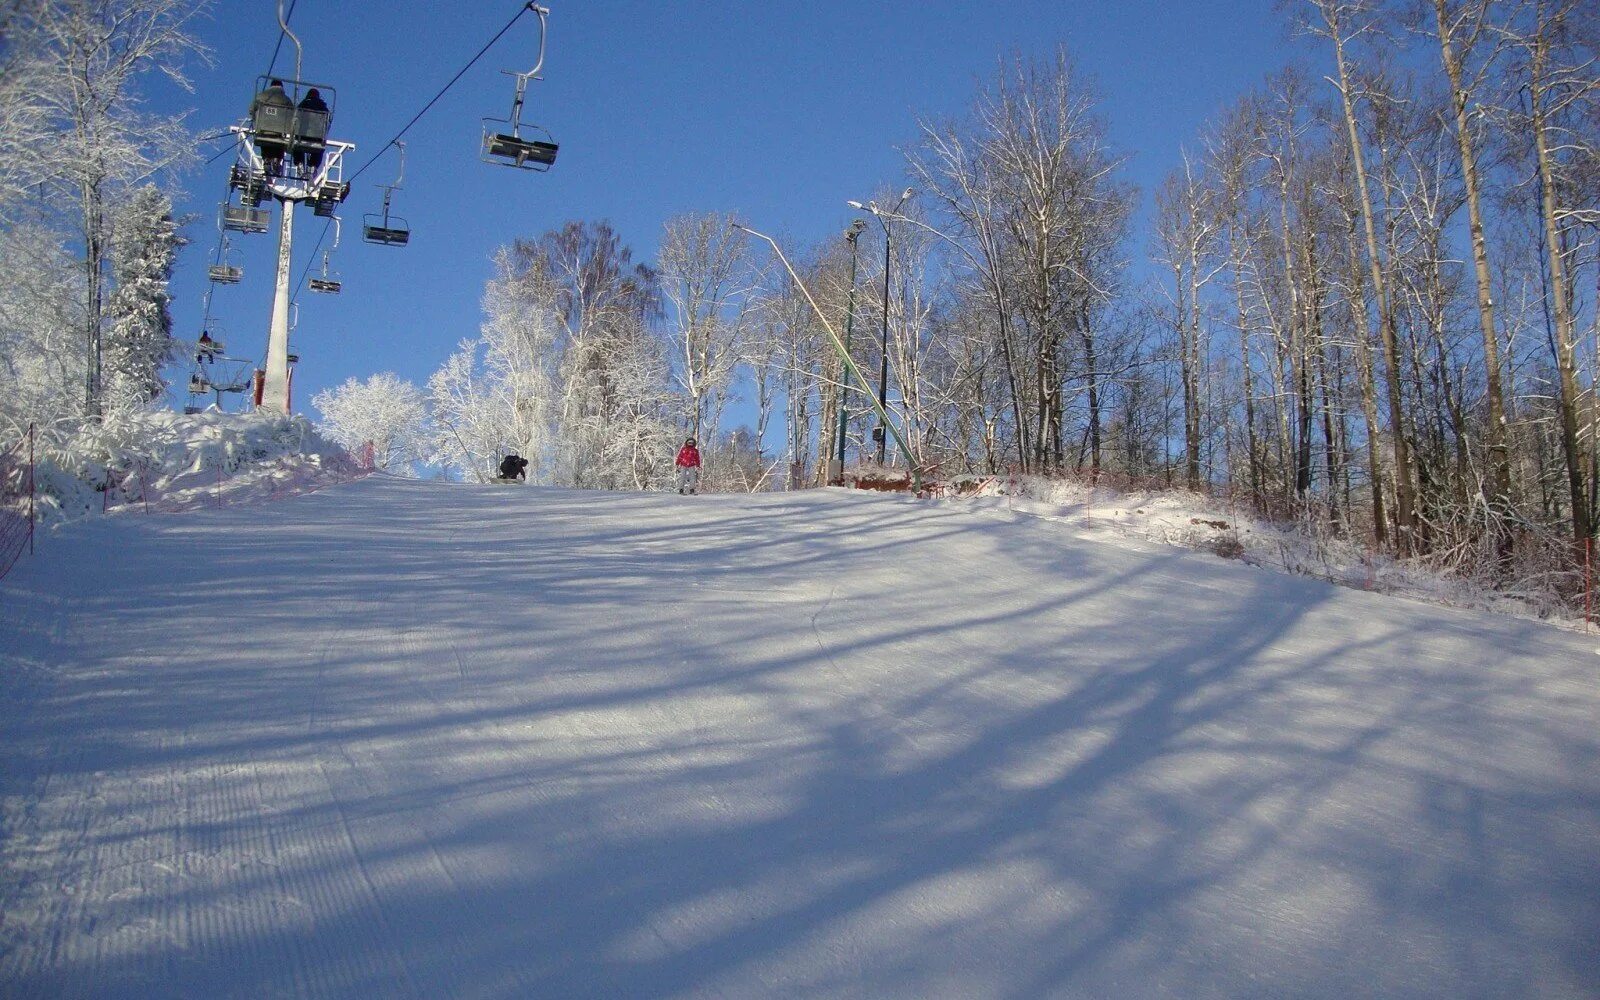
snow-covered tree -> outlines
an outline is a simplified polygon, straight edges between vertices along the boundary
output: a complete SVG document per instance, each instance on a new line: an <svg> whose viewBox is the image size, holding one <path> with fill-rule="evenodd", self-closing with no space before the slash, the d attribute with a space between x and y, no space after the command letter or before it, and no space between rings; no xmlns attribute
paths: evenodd
<svg viewBox="0 0 1600 1000"><path fill-rule="evenodd" d="M555 321L550 311L551 290L543 272L516 265L512 248L502 248L495 256L495 275L487 284L483 299L485 318L478 338L464 341L428 383L428 399L435 420L430 460L480 480L494 476L499 456L512 451L530 459L530 481L548 479L553 414L551 369L555 364Z"/></svg>
<svg viewBox="0 0 1600 1000"><path fill-rule="evenodd" d="M427 412L423 393L417 386L388 371L361 381L351 377L338 387L318 392L311 401L324 417L317 426L320 433L353 452L372 443L375 468L401 475L412 475L411 462L425 457L422 449L426 434Z"/></svg>
<svg viewBox="0 0 1600 1000"><path fill-rule="evenodd" d="M742 232L734 228L735 216L713 212L681 215L667 220L658 259L661 291L669 306L669 327L673 345L675 379L687 398L685 423L690 433L715 439L732 376L738 361L738 344L752 297L748 295L751 272Z"/></svg>
<svg viewBox="0 0 1600 1000"><path fill-rule="evenodd" d="M153 177L193 157L193 137L180 116L151 115L145 108L137 82L154 69L182 87L188 84L180 69L186 56L204 51L189 32L192 20L206 7L204 0L56 0L38 7L36 16L27 20L27 36L16 41L33 49L38 60L39 88L54 129L38 150L33 181L51 196L46 204L72 205L70 222L82 247L84 282L82 319L88 360L85 389L86 409L93 415L101 411L102 349L110 273L113 207Z"/></svg>
<svg viewBox="0 0 1600 1000"><path fill-rule="evenodd" d="M10 444L30 422L47 431L66 427L81 417L85 368L80 309L81 268L56 234L44 226L32 223L0 228L0 444Z"/></svg>
<svg viewBox="0 0 1600 1000"><path fill-rule="evenodd" d="M109 324L105 340L104 369L107 412L117 412L139 407L160 397L166 387L159 374L175 353L168 287L178 247L177 230L170 199L156 187L146 185L118 210L115 223L110 267L115 285L107 309Z"/></svg>

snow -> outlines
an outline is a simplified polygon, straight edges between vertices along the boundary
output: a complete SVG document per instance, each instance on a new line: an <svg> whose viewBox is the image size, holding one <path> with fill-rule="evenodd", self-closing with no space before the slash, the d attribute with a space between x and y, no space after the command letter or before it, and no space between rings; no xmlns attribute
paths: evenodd
<svg viewBox="0 0 1600 1000"><path fill-rule="evenodd" d="M1371 591L1401 595L1449 605L1551 621L1582 628L1581 594L1561 593L1551 584L1560 574L1539 572L1540 582L1507 588L1503 580L1475 578L1470 571L1439 565L1439 557L1401 560L1373 550L1363 531L1356 537L1332 534L1324 522L1275 521L1254 515L1225 496L1209 497L1176 487L1125 490L1071 479L1030 476L964 476L942 485L941 494L951 503L992 514L1021 514L1072 524L1088 535L1128 540L1141 539L1217 553L1249 563Z"/></svg>
<svg viewBox="0 0 1600 1000"><path fill-rule="evenodd" d="M273 504L65 524L0 585L1 995L100 997L1253 997L1588 997L1600 993L1600 640L1542 624L1377 595L1059 522L838 489L739 497L604 493L373 478Z"/></svg>
<svg viewBox="0 0 1600 1000"><path fill-rule="evenodd" d="M154 410L107 415L103 422L85 426L62 445L42 447L38 470L38 516L45 524L94 516L110 510L165 511L243 503L311 490L345 481L361 474L355 459L341 447L320 437L306 418L258 411L233 415L209 407L196 415ZM108 478L113 486L106 496Z"/></svg>

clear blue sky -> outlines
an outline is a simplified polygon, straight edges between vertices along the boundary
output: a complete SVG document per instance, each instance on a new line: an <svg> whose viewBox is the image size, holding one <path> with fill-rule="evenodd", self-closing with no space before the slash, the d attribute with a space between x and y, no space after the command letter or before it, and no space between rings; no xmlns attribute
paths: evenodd
<svg viewBox="0 0 1600 1000"><path fill-rule="evenodd" d="M735 210L760 228L808 242L842 230L852 216L843 202L904 181L899 147L915 139L917 117L959 113L1007 53L1046 55L1060 43L1097 82L1114 141L1131 156L1128 175L1148 195L1207 118L1291 57L1294 44L1271 0L991 0L982 3L868 2L618 2L547 0L552 9L545 83L533 84L526 119L547 126L562 147L556 168L548 174L524 173L478 162L479 118L508 113L513 83L498 70L531 66L537 39L537 19L526 16L409 134L405 184L394 207L413 227L412 244L399 250L359 242L361 215L378 209L379 183L393 178L393 152L361 177L343 211L346 240L332 262L346 286L339 297L300 293L295 402L305 412L315 390L386 369L421 383L480 321L480 294L495 247L576 219L610 220L642 261L652 259L663 220L684 211ZM362 164L518 11L514 0L351 2L300 0L291 22L305 44L304 76L338 89L334 136L358 143L351 166ZM155 109L192 108L195 128L214 131L242 116L279 37L271 0L221 0L198 30L217 62L194 72L195 94L153 91ZM174 314L181 337L198 337L205 280L229 156L185 178L183 210L199 214L175 284ZM217 290L213 310L228 333L230 354L264 355L275 237L234 235L245 282ZM303 209L297 231L297 277L323 224ZM292 48L285 42L277 71L292 73Z"/></svg>

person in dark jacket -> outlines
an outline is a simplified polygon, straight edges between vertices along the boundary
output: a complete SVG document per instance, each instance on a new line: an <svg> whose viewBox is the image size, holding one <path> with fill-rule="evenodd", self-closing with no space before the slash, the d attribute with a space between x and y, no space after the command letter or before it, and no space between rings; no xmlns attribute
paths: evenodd
<svg viewBox="0 0 1600 1000"><path fill-rule="evenodd" d="M329 107L316 88L310 88L298 106L297 127L297 142L293 156L298 167L312 175L319 170L324 157L325 145L329 123Z"/></svg>
<svg viewBox="0 0 1600 1000"><path fill-rule="evenodd" d="M251 128L256 132L256 144L261 153L266 171L270 176L280 174L282 160L288 148L284 140L295 105L284 89L282 81L274 78L265 89L256 95L250 107Z"/></svg>
<svg viewBox="0 0 1600 1000"><path fill-rule="evenodd" d="M520 479L526 483L526 469L531 462L513 453L506 456L500 464L500 479L508 482Z"/></svg>

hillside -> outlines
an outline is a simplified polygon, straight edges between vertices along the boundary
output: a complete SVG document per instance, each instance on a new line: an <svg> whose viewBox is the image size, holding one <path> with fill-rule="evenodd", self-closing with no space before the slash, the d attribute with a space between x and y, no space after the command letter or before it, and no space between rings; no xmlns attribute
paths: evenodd
<svg viewBox="0 0 1600 1000"><path fill-rule="evenodd" d="M1525 621L1386 597L1005 511L838 491L684 498L373 478L277 503L66 524L0 584L0 994L9 996L466 997L1592 996L1600 992L1600 663L1594 638Z"/></svg>

